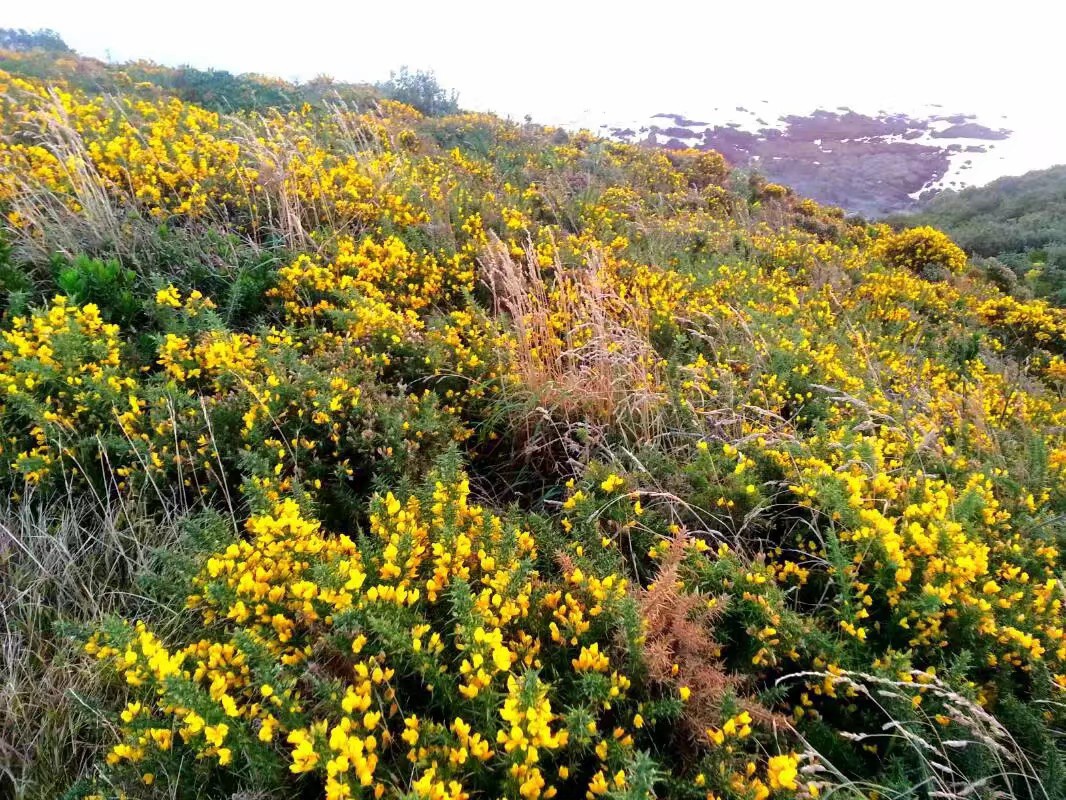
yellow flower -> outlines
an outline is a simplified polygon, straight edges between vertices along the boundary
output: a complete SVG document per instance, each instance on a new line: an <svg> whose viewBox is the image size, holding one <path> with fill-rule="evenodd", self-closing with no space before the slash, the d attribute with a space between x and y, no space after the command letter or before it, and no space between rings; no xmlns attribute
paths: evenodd
<svg viewBox="0 0 1066 800"><path fill-rule="evenodd" d="M493 649L492 655L494 663L498 671L504 671L509 669L511 664L511 653L506 647L500 646Z"/></svg>
<svg viewBox="0 0 1066 800"><path fill-rule="evenodd" d="M791 754L772 756L768 764L768 777L772 790L786 790L795 791L798 787L798 758Z"/></svg>
<svg viewBox="0 0 1066 800"><path fill-rule="evenodd" d="M319 760L319 755L315 752L313 743L305 729L298 729L291 732L287 738L288 743L295 745L291 754L293 762L290 766L290 770L295 773L309 772Z"/></svg>
<svg viewBox="0 0 1066 800"><path fill-rule="evenodd" d="M269 742L273 740L274 732L278 721L271 716L267 716L262 722L258 734L258 740L265 742Z"/></svg>
<svg viewBox="0 0 1066 800"><path fill-rule="evenodd" d="M577 672L594 671L602 672L607 670L610 664L609 657L600 652L599 644L598 642L588 646L582 647L578 658L572 659L572 666Z"/></svg>
<svg viewBox="0 0 1066 800"><path fill-rule="evenodd" d="M204 729L204 735L208 743L216 747L221 747L229 729L224 722L214 726L206 726Z"/></svg>
<svg viewBox="0 0 1066 800"><path fill-rule="evenodd" d="M592 796L596 796L606 794L609 789L603 769L595 773L590 781L588 788L588 793Z"/></svg>
<svg viewBox="0 0 1066 800"><path fill-rule="evenodd" d="M180 308L182 304L180 293L173 285L168 285L167 287L156 292L155 300L157 305L167 307L176 308Z"/></svg>

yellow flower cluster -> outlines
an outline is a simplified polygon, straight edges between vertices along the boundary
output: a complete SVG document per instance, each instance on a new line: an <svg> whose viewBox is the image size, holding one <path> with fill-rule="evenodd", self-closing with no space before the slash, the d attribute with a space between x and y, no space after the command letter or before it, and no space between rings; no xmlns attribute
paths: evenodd
<svg viewBox="0 0 1066 800"><path fill-rule="evenodd" d="M930 264L943 268L952 273L959 273L965 268L967 261L965 253L943 232L928 226L921 226L885 236L878 240L874 248L874 255L892 266L907 269L918 272Z"/></svg>
<svg viewBox="0 0 1066 800"><path fill-rule="evenodd" d="M8 463L8 468L29 484L37 484L53 470L62 468L62 457L76 453L81 439L90 438L109 427L114 420L133 425L141 404L135 393L137 382L122 360L122 345L117 326L105 323L95 305L76 306L62 296L55 298L50 309L25 317L12 318L10 328L0 333L0 414L8 419L5 438L0 444L0 454Z"/></svg>
<svg viewBox="0 0 1066 800"><path fill-rule="evenodd" d="M596 577L575 566L557 578L538 574L533 536L469 502L469 483L461 475L455 481L438 481L428 496L401 499L389 493L375 501L367 539L328 535L290 499L248 522L248 536L207 559L189 602L210 626L223 622L242 633L230 642L203 639L171 653L141 625L129 633L94 637L87 650L113 666L129 684L156 686L159 697L125 722L129 735L112 753L113 762L142 761L155 742L143 726L174 724L199 757L230 763L234 724L268 744L283 739L289 746L292 772L322 771L328 798L354 797L363 786L380 796L398 796L407 790L426 797L465 797L480 769L494 769L525 798L552 797L560 790L544 763L567 763L590 746L601 714L621 725L620 711L634 716L635 706L624 701L630 684L616 671L570 711L554 707L588 672L603 674L620 665L603 635L628 599L625 581L613 575ZM446 727L412 714L401 718L395 681L414 672L430 697L450 698L458 715ZM342 681L339 690L316 702L298 675L328 669ZM598 763L621 763L634 744L622 727L614 728L615 747L598 749ZM267 682L249 665L264 656L283 669ZM410 764L416 770L408 782L382 763ZM573 720L585 720L582 737L572 738Z"/></svg>

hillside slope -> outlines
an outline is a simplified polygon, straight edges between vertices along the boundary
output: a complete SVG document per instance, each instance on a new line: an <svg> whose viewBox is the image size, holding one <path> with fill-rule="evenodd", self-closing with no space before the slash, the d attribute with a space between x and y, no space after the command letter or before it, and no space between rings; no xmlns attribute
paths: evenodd
<svg viewBox="0 0 1066 800"><path fill-rule="evenodd" d="M365 104L381 99L382 93L372 85L339 82L325 76L300 84L255 74L235 75L224 70L202 70L190 66L170 67L147 61L138 61L115 65L75 54L58 37L52 49L4 47L3 41L35 43L35 37L23 31L0 29L0 69L48 84L56 82L85 91L112 95L120 93L127 97L150 99L174 97L217 112L252 112L270 109L289 110L301 107L305 103L319 105L327 100L334 103Z"/></svg>
<svg viewBox="0 0 1066 800"><path fill-rule="evenodd" d="M1014 177L1002 178L982 187L944 193L923 204L914 217L901 218L902 222L935 225L950 233L967 251L985 257L994 258L1008 267L1020 281L1039 296L1047 297L1059 305L1066 303L1066 166L1059 166ZM1007 287L1016 282L1001 270Z"/></svg>
<svg viewBox="0 0 1066 800"><path fill-rule="evenodd" d="M594 798L1063 797L1066 666L1061 550L1066 529L1066 313L1039 301L1019 302L983 280L943 233L857 224L780 186L733 175L717 153L652 150L474 114L430 118L390 100L359 108L335 102L223 115L154 90L102 95L60 77L76 60L45 80L11 72L0 72L0 449L0 532L0 793L22 797Z"/></svg>

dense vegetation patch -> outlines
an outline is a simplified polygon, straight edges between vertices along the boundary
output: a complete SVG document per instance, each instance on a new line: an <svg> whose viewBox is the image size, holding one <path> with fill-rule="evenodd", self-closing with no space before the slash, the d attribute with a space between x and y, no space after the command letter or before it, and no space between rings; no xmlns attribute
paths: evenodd
<svg viewBox="0 0 1066 800"><path fill-rule="evenodd" d="M1044 297L1058 305L1066 305L1066 167L1060 166L1028 173L1022 176L1001 178L985 186L940 194L925 203L916 216L900 219L903 224L913 225L918 220L944 229L967 251L983 258L980 264L990 278L1007 291L1022 295Z"/></svg>
<svg viewBox="0 0 1066 800"><path fill-rule="evenodd" d="M0 599L6 640L0 651L0 785L20 797L594 798L1062 797L1066 648L1061 577L1066 497L1066 313L1042 301L1017 299L984 280L942 232L862 224L773 184L731 173L715 154L646 149L471 113L431 118L395 100L362 108L328 101L222 114L160 89L100 93L60 77L17 72L18 53L0 75L0 488Z"/></svg>

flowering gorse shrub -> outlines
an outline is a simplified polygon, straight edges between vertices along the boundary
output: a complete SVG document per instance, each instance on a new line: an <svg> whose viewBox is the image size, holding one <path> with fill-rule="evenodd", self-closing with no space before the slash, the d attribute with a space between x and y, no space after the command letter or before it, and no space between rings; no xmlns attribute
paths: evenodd
<svg viewBox="0 0 1066 800"><path fill-rule="evenodd" d="M122 711L123 737L106 759L149 784L186 754L211 765L268 774L271 769L318 776L327 797L471 797L488 790L527 798L648 791L661 768L652 754L660 726L679 716L692 695L689 687L665 691L656 683L642 683L645 630L627 579L617 572L602 572L580 547L555 564L538 552L534 534L471 503L466 476L445 468L425 490L402 498L389 493L372 500L366 536L329 535L290 498L248 521L248 536L204 560L188 603L218 635L169 649L143 625L113 627L93 637L86 648L131 686L151 690ZM757 791L800 788L795 755L769 761L765 773L730 777ZM743 742L753 736L751 715L744 710L706 733L713 739ZM710 769L688 777L706 786L721 785L722 775ZM613 475L602 484L612 493L622 481Z"/></svg>
<svg viewBox="0 0 1066 800"><path fill-rule="evenodd" d="M928 226L907 229L890 235L878 241L875 250L876 255L892 266L906 268L919 273L929 265L942 268L951 273L961 272L965 267L967 262L965 253L943 232Z"/></svg>
<svg viewBox="0 0 1066 800"><path fill-rule="evenodd" d="M95 305L75 306L59 295L49 310L11 319L9 329L0 333L0 359L4 365L0 375L0 412L4 420L5 437L3 455L11 470L28 485L35 485L59 466L65 455L76 458L85 443L139 412L140 402L134 391L137 384L127 365L123 364L118 326L104 323Z"/></svg>

